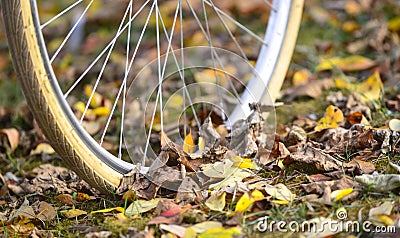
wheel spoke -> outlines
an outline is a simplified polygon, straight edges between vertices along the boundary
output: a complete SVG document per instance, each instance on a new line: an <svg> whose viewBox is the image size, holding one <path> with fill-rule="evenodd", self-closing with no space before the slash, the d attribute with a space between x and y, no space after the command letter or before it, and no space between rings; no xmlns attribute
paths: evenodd
<svg viewBox="0 0 400 238"><path fill-rule="evenodd" d="M82 0L77 0L76 2L72 4L68 7L59 13L55 16L50 19L41 25L40 28L41 30L54 21L71 10L73 8L79 4L80 3L84 1Z"/></svg>
<svg viewBox="0 0 400 238"><path fill-rule="evenodd" d="M128 76L140 46L144 35L147 29L147 28L149 21L154 9L154 4L153 4L150 10L146 20L145 24L139 37L138 42L136 46L133 54L130 60L128 67L125 71L125 75L124 76L123 81L119 89L117 96L115 100L109 116L104 130L101 139L101 143L103 140L106 132L111 121L112 116L116 108L117 103L121 94L122 90L124 90L124 96L123 100L125 100L126 96L126 84ZM120 146L122 142L120 140ZM122 112L124 115L124 110ZM129 49L129 46L126 47ZM128 54L127 52L127 56L128 58ZM129 44L129 40L128 43L126 44Z"/></svg>
<svg viewBox="0 0 400 238"><path fill-rule="evenodd" d="M99 73L94 86L92 90L91 94L88 100L85 108L80 119L80 123L82 123L88 109L90 105L90 103L96 91L98 85L106 67L110 57L115 45L116 42L116 39L113 44L111 46L108 52L105 60ZM120 35L120 32L122 32L123 24L125 20L125 19L128 14L130 8L129 6L126 10L116 33L116 37ZM128 21L128 26L130 22L131 21ZM115 38L117 39L119 37Z"/></svg>
<svg viewBox="0 0 400 238"><path fill-rule="evenodd" d="M50 60L50 63L52 63L59 53L71 36L75 30L79 25L86 13L88 11L94 0L91 0L87 6L84 10L82 14L80 15L78 19L75 23L62 42L55 52Z"/></svg>
<svg viewBox="0 0 400 238"><path fill-rule="evenodd" d="M184 104L185 105L186 96L187 97L197 125L200 129L200 122L197 116L196 111L193 105L191 97L187 89L184 74L184 66L180 67L179 63L175 54L175 52L171 44L170 43L169 47L174 60L175 64L177 67L179 75L182 81L183 86ZM169 41L170 42L172 42L172 39L173 35L169 36L163 20L161 17L161 23L164 30L164 33ZM181 51L182 65L184 61L184 59L183 40L182 39L181 41ZM183 31L181 27L181 40L183 35ZM175 14L175 19L176 17L177 11ZM177 20L173 21L176 22L176 21ZM170 31L173 32L173 31L174 30Z"/></svg>
<svg viewBox="0 0 400 238"><path fill-rule="evenodd" d="M257 35L251 30L249 29L245 26L239 22L237 21L229 15L220 9L218 7L214 6L216 11L217 11L227 18L228 19L237 26L246 32L254 38L258 40L261 44L266 45L268 45L269 44L262 39L262 38ZM212 3L211 2L207 0L203 0L206 4L212 7Z"/></svg>
<svg viewBox="0 0 400 238"><path fill-rule="evenodd" d="M147 0L129 21L121 30L108 44L100 53L95 59L85 70L67 91L64 95L64 98L67 98L68 96L76 87L82 80L86 75L101 58L107 51L111 46L115 44L115 43L118 38L129 25L141 12L150 1L151 0Z"/></svg>
<svg viewBox="0 0 400 238"><path fill-rule="evenodd" d="M222 71L224 74L228 79L229 86L231 87L235 96L236 97L240 100L241 100L239 94L234 86L232 82L228 77L226 73L225 69L222 62L217 53L213 47L211 47L212 52L212 56L216 59L222 70ZM204 36L209 44L210 44L211 40L210 40L201 23L198 17L191 4L186 0L187 3L192 13ZM202 0L204 1L206 0Z"/></svg>
<svg viewBox="0 0 400 238"><path fill-rule="evenodd" d="M236 47L239 51L241 55L244 59L248 61L248 59L242 48L235 37L234 36L229 27L226 23L224 19L223 19L221 15L215 8L215 7L214 3L210 0L211 5L212 3L212 8L216 14L218 18L222 24L224 28L229 35L232 40L234 43Z"/></svg>

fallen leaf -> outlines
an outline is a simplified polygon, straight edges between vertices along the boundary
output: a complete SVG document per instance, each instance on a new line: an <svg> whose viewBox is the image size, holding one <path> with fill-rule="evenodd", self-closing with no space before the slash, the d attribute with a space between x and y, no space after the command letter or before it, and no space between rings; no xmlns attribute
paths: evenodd
<svg viewBox="0 0 400 238"><path fill-rule="evenodd" d="M238 201L235 208L235 213L238 212L245 213L243 212L247 211L250 206L251 205L255 202L264 199L264 197L263 193L258 190L254 190L250 196L248 193L244 193L240 199Z"/></svg>
<svg viewBox="0 0 400 238"><path fill-rule="evenodd" d="M1 129L0 132L0 136L3 135L4 135L7 137L10 147L10 152L12 153L18 146L20 139L20 135L18 130L14 128L9 128L7 129Z"/></svg>
<svg viewBox="0 0 400 238"><path fill-rule="evenodd" d="M75 200L73 198L70 194L62 194L58 195L54 198L55 200L56 201L63 204L68 205L73 205L75 204Z"/></svg>
<svg viewBox="0 0 400 238"><path fill-rule="evenodd" d="M124 208L122 207L113 207L111 208L103 209L90 212L90 214L103 213L108 213L112 211L117 211L121 213L125 212L124 211Z"/></svg>
<svg viewBox="0 0 400 238"><path fill-rule="evenodd" d="M51 145L50 145L47 143L41 143L37 145L35 149L30 152L30 155L39 155L43 153L46 154L54 154L55 152Z"/></svg>
<svg viewBox="0 0 400 238"><path fill-rule="evenodd" d="M395 32L399 32L400 30L400 16L398 16L394 18L390 20L389 19L388 25L388 29L391 31Z"/></svg>
<svg viewBox="0 0 400 238"><path fill-rule="evenodd" d="M208 199L206 200L205 205L209 208L214 211L223 211L224 207L225 209L226 201L226 192L213 191Z"/></svg>
<svg viewBox="0 0 400 238"><path fill-rule="evenodd" d="M383 94L384 90L383 84L381 80L380 75L378 71L374 71L376 72L369 77L369 78L357 85L356 84L355 90L361 97L364 102L375 101L379 100Z"/></svg>
<svg viewBox="0 0 400 238"><path fill-rule="evenodd" d="M126 209L125 214L125 215L129 216L138 215L142 213L144 213L153 209L157 207L158 202L162 200L162 198L155 198L153 199L148 201L146 200L137 200L130 204L130 206Z"/></svg>
<svg viewBox="0 0 400 238"><path fill-rule="evenodd" d="M38 207L38 213L36 214L36 218L40 219L42 221L49 221L53 220L56 216L56 211L54 207L50 204L44 201L40 201Z"/></svg>
<svg viewBox="0 0 400 238"><path fill-rule="evenodd" d="M327 129L336 128L340 126L338 125L344 121L344 118L343 113L338 107L331 105L326 109L325 116L318 121L318 125L314 128L316 132L317 131L321 131L325 129Z"/></svg>
<svg viewBox="0 0 400 238"><path fill-rule="evenodd" d="M391 214L394 207L393 203L390 201L386 201L377 207L371 208L368 215L369 215L368 220L370 220L374 225L379 226L394 226L395 222L389 217Z"/></svg>
<svg viewBox="0 0 400 238"><path fill-rule="evenodd" d="M331 200L332 198L334 202L340 201L343 198L347 196L353 192L353 188L345 188L347 189L336 190L331 193Z"/></svg>
<svg viewBox="0 0 400 238"><path fill-rule="evenodd" d="M240 198L237 203L235 208L235 212L245 212L254 201L255 200L252 200L248 193L244 193Z"/></svg>
<svg viewBox="0 0 400 238"><path fill-rule="evenodd" d="M400 131L400 120L398 119L392 119L388 122L390 123L388 124L390 129L394 131Z"/></svg>
<svg viewBox="0 0 400 238"><path fill-rule="evenodd" d="M195 151L195 144L191 133L191 129L188 134L185 136L184 141L183 147L183 151L187 153L194 153Z"/></svg>
<svg viewBox="0 0 400 238"><path fill-rule="evenodd" d="M341 70L350 72L353 71L358 71L367 69L373 67L375 64L375 62L369 59L362 56L356 55L352 55L345 58L335 57L326 59L322 59L320 63L316 68L317 72L318 71L330 70L337 66Z"/></svg>
<svg viewBox="0 0 400 238"><path fill-rule="evenodd" d="M374 175L362 174L364 175L357 176L355 177L356 181L360 183L369 189L373 191L382 192L388 192L392 190L400 187L400 175L398 174L380 174Z"/></svg>
<svg viewBox="0 0 400 238"><path fill-rule="evenodd" d="M190 227L194 232L198 233L202 233L208 230L216 228L220 228L222 227L222 223L215 221L206 221L194 225Z"/></svg>
<svg viewBox="0 0 400 238"><path fill-rule="evenodd" d="M86 215L87 213L88 212L78 209L71 209L69 210L64 210L60 211L60 214L63 216L67 218L74 218L78 217L82 215Z"/></svg>
<svg viewBox="0 0 400 238"><path fill-rule="evenodd" d="M292 83L294 86L298 86L306 83L310 80L311 76L312 76L310 71L306 69L301 69L303 70L296 71L293 75L292 79Z"/></svg>
<svg viewBox="0 0 400 238"><path fill-rule="evenodd" d="M88 195L88 194L80 192L78 192L76 196L76 200L80 202L81 202L93 199Z"/></svg>
<svg viewBox="0 0 400 238"><path fill-rule="evenodd" d="M360 112L354 112L350 114L349 114L346 119L349 123L353 125L358 124L368 125L369 126L370 124L364 115Z"/></svg>
<svg viewBox="0 0 400 238"><path fill-rule="evenodd" d="M297 86L290 88L284 91L283 94L286 99L286 101L290 102L299 97L303 97L305 96L313 98L317 98L321 96L323 92L335 86L333 79L329 78L325 79L319 80L311 80L305 84L301 84Z"/></svg>
<svg viewBox="0 0 400 238"><path fill-rule="evenodd" d="M186 228L182 226L173 224L168 225L164 224L161 224L160 227L161 230L164 230L176 235L179 237L183 237L185 234Z"/></svg>
<svg viewBox="0 0 400 238"><path fill-rule="evenodd" d="M102 101L102 97L99 93L95 92L94 93L93 92L93 88L92 85L89 84L84 86L84 92L88 99L91 95L93 93L93 94L92 100L90 102L90 106L93 108L99 107L100 106Z"/></svg>
<svg viewBox="0 0 400 238"><path fill-rule="evenodd" d="M274 198L278 200L283 201L292 202L295 197L295 196L284 184L280 183L279 184L273 185L267 185L265 188L266 193L270 195Z"/></svg>
<svg viewBox="0 0 400 238"><path fill-rule="evenodd" d="M198 238L217 238L215 237L222 238L232 238L243 233L241 231L240 229L235 227L227 229L223 227L219 227L217 228L212 228L198 235Z"/></svg>

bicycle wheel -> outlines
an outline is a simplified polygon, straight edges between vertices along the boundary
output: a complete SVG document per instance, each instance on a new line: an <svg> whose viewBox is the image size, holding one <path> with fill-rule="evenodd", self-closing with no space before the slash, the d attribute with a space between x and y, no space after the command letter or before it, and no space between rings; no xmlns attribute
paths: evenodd
<svg viewBox="0 0 400 238"><path fill-rule="evenodd" d="M155 63L158 67L158 79L161 83L162 54L166 55L180 52L173 49L196 46L192 41L188 43L183 33L192 32L187 36L192 40L201 35L203 40L197 45L208 45L214 64L223 61L216 52L217 47L235 51L246 62L257 59L255 69L259 74L258 80L254 76L247 81L239 99L240 104L228 115L232 122L249 115L248 103L261 100L267 90L271 96L271 103L277 97L289 64L296 40L302 12L303 0L284 0L270 2L266 0L254 0L254 4L248 3L215 3L211 0L205 0L194 3L187 1L166 1L160 4L156 1L147 0L141 3L130 1L89 1L80 0L68 2L22 0L11 1L3 0L2 9L10 50L15 68L28 104L38 124L55 150L69 167L92 186L105 193L111 192L120 185L122 177L136 167L134 164L121 159L123 146L122 139L126 90L130 83L129 79L148 63L141 62L140 58L154 48ZM111 78L123 78L117 85L110 79L102 90L104 94L108 89L116 91L116 98L105 114L100 135L94 135L82 124L87 118L92 103L97 97L96 90L104 73ZM79 96L70 98L71 91L85 88L79 83L86 78L90 78L93 83L87 94L87 103L79 113L74 106L79 100ZM60 73L65 58L69 59L67 65L77 62L83 69L76 67L80 74L78 80L69 82L65 73ZM116 155L105 149L104 139L111 127L118 135ZM264 37L235 18L251 19L260 23L265 33ZM111 39L101 37L105 30L116 29L109 24L119 23L119 28ZM154 45L146 45L140 54L139 43L155 38ZM50 16L55 4L66 5L61 12ZM122 107L117 123L112 120L116 107ZM148 27L156 30L153 38L146 33ZM85 24L91 24L90 30L95 30L100 33L86 32ZM125 56L113 53L119 50L125 50ZM182 30L185 24L197 29ZM47 39L48 33L56 31L56 35ZM54 47L54 38L58 39L59 47ZM122 59L126 59L124 64L114 64ZM259 19L253 16L254 12L261 14ZM139 61L138 66L132 67L134 60ZM173 38L173 32L177 32L177 42ZM98 49L99 43L104 43L104 48ZM115 13L121 19L115 22ZM165 90L159 85L157 92ZM91 116L96 117L103 114L99 113ZM89 63L81 63L83 58ZM116 89L111 89L110 85L115 85ZM229 82L227 87L231 87L233 83ZM161 115L161 132L163 126Z"/></svg>

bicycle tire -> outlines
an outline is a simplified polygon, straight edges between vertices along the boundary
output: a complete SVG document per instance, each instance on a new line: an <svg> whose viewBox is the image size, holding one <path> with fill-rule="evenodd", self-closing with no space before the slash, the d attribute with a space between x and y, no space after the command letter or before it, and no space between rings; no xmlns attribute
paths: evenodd
<svg viewBox="0 0 400 238"><path fill-rule="evenodd" d="M93 187L104 193L111 193L119 186L124 175L130 171L129 166L118 169L119 164L104 159L109 153L101 148L91 146L90 138L83 137L81 133L82 127L66 115L66 111L71 109L66 107L66 102L60 98L61 93L55 84L51 70L45 61L49 59L44 48L39 42L43 42L38 27L38 19L34 19L32 12L36 11L33 1L20 0L10 1L4 0L1 7L11 55L13 60L13 65L28 104L39 126L52 146L66 164ZM290 8L290 12L284 39L278 58L275 63L274 76L268 83L269 92L275 97L279 91L293 52L300 22L302 12L303 0L292 0Z"/></svg>

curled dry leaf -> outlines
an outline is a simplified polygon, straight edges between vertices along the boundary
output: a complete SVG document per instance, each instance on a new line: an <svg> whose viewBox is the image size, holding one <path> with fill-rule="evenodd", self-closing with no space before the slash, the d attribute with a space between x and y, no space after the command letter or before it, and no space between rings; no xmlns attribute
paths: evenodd
<svg viewBox="0 0 400 238"><path fill-rule="evenodd" d="M355 177L355 178L357 182L358 182L369 189L373 191L382 192L387 192L395 189L400 188L400 174L374 174L370 175L365 174L358 176Z"/></svg>
<svg viewBox="0 0 400 238"><path fill-rule="evenodd" d="M296 170L306 172L313 174L315 173L324 172L341 171L342 167L342 162L334 158L320 149L312 147L314 146L307 144L294 153L291 154L288 158L283 161L284 164L287 165Z"/></svg>
<svg viewBox="0 0 400 238"><path fill-rule="evenodd" d="M17 148L20 140L20 135L18 130L14 128L9 128L7 129L1 129L0 132L0 139L3 135L4 136L7 138L9 145L9 149L11 153ZM3 141L2 139L0 142L0 144L2 140Z"/></svg>

